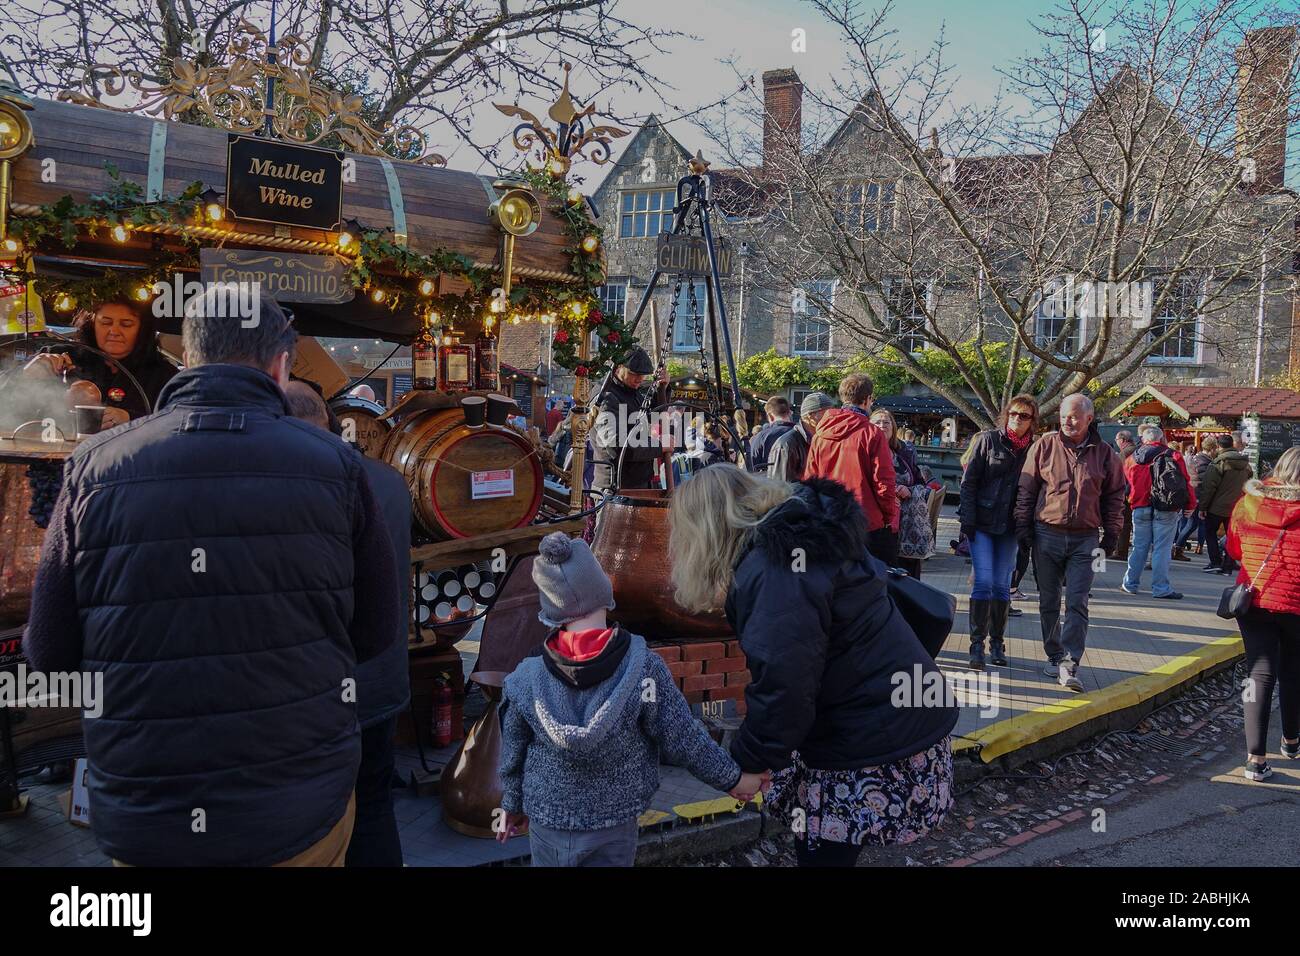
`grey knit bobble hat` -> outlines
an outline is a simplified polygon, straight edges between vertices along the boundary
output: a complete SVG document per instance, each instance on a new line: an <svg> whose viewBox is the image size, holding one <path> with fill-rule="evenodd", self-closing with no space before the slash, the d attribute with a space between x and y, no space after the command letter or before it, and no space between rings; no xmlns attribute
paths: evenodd
<svg viewBox="0 0 1300 956"><path fill-rule="evenodd" d="M539 620L549 627L561 627L600 608L612 610L615 606L611 583L584 540L571 538L562 532L555 532L542 539L537 557L532 565L532 578L538 588L540 604Z"/></svg>

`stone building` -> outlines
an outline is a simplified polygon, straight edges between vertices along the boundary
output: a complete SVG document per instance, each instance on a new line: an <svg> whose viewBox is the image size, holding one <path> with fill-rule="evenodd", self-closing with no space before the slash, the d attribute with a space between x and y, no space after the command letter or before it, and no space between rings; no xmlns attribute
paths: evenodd
<svg viewBox="0 0 1300 956"><path fill-rule="evenodd" d="M720 235L732 242L737 266L722 286L737 360L774 348L778 354L803 357L812 367L846 361L882 345L826 318L823 305L842 293L841 280L830 271L796 282L772 269L771 258L755 254L757 242L785 242L779 217L770 216L772 196L764 192L765 171L780 167L800 144L803 86L794 69L764 72L764 123L760 167L713 171L721 215L714 219ZM1192 384L1247 385L1295 367L1300 353L1300 304L1297 300L1297 229L1287 227L1287 240L1270 253L1264 273L1241 277L1231 305L1212 314L1198 315L1198 287L1190 281L1171 291L1151 317L1154 334L1195 313L1194 320L1126 376L1122 392L1152 381ZM625 315L634 312L652 272L656 235L669 229L676 185L691 155L653 115L635 134L592 197L605 233L608 278L600 293L605 309ZM1254 132L1253 182L1232 198L1234 214L1263 222L1296 222L1295 193L1283 186L1286 161L1285 109L1279 112L1277 86L1285 78L1297 35L1291 28L1251 33L1239 54L1239 127ZM880 104L867 98L812 155L858 230L875 233L899 230L903 218L917 214L912 185L899 172L898 143L880 131ZM925 334L924 312L955 341L962 341L983 323L997 324L1003 314L992 307L979 278L936 264L936 277L896 276L862 298L892 316L891 345L914 352L934 347ZM1004 203L1003 186L1038 169L1046 157L1033 155L945 159L936 135L925 151L936 166L951 175L962 200L973 205ZM693 298L686 282L677 296L662 282L653 299L661 326L677 300L670 358L693 367L699 362L697 324L705 304L700 287ZM1047 306L1031 316L1040 348L1054 342L1066 354L1089 339L1086 317L1067 330ZM1076 222L1098 222L1114 212L1104 200L1082 195ZM1102 94L1121 96L1130 77L1122 76ZM1125 214L1143 221L1141 196ZM1087 110L1070 135L1086 135ZM637 334L649 338L644 320Z"/></svg>

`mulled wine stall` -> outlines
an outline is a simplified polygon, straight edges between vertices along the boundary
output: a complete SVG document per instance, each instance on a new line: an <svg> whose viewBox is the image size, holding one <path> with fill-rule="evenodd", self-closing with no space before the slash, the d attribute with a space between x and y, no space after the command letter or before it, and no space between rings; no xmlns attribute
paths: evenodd
<svg viewBox="0 0 1300 956"><path fill-rule="evenodd" d="M604 280L604 254L592 204L568 178L573 161L608 162L611 140L626 131L593 123L594 106L578 109L569 93L568 68L547 124L515 104L496 107L519 121L513 143L527 159L515 175L487 176L448 169L411 126L375 128L362 115L362 101L318 85L305 44L292 34L273 44L244 23L223 66L176 62L170 84L157 87L115 67L89 67L84 85L52 101L31 99L0 77L0 421L0 667L22 664L20 642L46 522L67 460L83 437L121 422L107 406L134 398L141 415L152 409L147 386L96 346L57 332L111 302L146 306L158 325L160 354L180 363L179 333L186 307L198 296L238 309L249 289L270 295L290 310L301 341L294 374L318 386L342 423L344 439L403 474L413 502L409 641L413 703L398 736L425 752L465 739L440 778L444 820L461 832L485 838L498 800L495 702L467 734L463 729L464 674L456 642L483 618L475 680L493 700L504 677L541 639L536 593L526 568L543 536L555 530L588 535L614 581L618 618L657 642L717 642L731 635L723 616L678 614L669 598L666 517L672 489L671 449L663 453L664 486L593 498L582 480L593 399L636 344L633 334L658 280L704 274L714 354L700 356L699 395L685 403L727 432L727 448L737 459L749 451L719 277L727 262L711 231L712 179L698 155L679 185L673 227L663 244L691 255L661 262L632 321L601 314L595 288ZM571 464L562 472L502 386L501 333L531 323L548 333L554 363L575 375ZM6 749L0 755L0 811L22 812L17 772L79 754L79 714L67 708L0 708ZM411 348L412 390L387 407L350 390L371 373L344 375L315 336L375 340ZM743 700L744 662L734 640L704 646L680 667L686 696L706 715ZM107 391L76 372L94 361L126 376ZM651 314L650 331L661 368L675 317L661 330ZM34 361L63 374L46 376L39 394L28 387Z"/></svg>
<svg viewBox="0 0 1300 956"><path fill-rule="evenodd" d="M506 178L449 170L412 127L374 128L361 116L361 100L317 85L303 41L290 35L273 44L245 23L221 67L177 63L172 84L158 88L114 67L89 67L85 85L52 101L28 99L12 81L0 80L0 320L0 492L3 502L0 563L0 666L16 666L49 506L78 439L109 425L100 389L76 376L81 345L52 329L107 301L151 304L162 342L179 332L186 302L220 282L234 304L247 288L273 296L290 310L302 343L295 374L318 385L335 406L347 439L400 471L411 490L414 510L410 647L414 705L403 731L415 743L445 745L463 736L456 715L465 686L455 641L496 605L517 566L551 530L579 533L587 522L582 484L556 473L547 449L501 390L498 339L503 325L542 322L568 341L582 403L588 378L599 375L635 343L597 309L594 288L603 278L603 253L590 202L566 178L573 159L608 160L613 127L586 128L593 109L577 110L565 84L549 114L558 133L514 105L498 108L523 120L514 142L542 161ZM351 337L412 346L413 389L389 408L347 394L352 384L314 342L313 336ZM79 753L79 715L68 708L26 708L6 731L0 809L21 812L15 772ZM24 371L35 356L66 350L73 371L36 399L24 387ZM483 821L477 807L447 808L447 819L475 832ZM442 739L434 739L434 703L451 689ZM572 473L582 475L581 440Z"/></svg>

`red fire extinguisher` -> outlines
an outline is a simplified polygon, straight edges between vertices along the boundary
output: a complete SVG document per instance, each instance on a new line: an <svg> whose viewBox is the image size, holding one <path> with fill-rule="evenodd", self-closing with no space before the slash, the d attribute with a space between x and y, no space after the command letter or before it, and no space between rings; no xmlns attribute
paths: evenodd
<svg viewBox="0 0 1300 956"><path fill-rule="evenodd" d="M452 731L453 695L450 679L445 673L436 678L433 699L433 745L438 748L449 746L453 739Z"/></svg>

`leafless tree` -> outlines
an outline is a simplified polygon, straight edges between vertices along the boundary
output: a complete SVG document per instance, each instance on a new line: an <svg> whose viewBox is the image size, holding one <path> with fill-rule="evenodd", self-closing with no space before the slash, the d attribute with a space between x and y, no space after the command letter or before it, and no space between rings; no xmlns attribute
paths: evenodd
<svg viewBox="0 0 1300 956"><path fill-rule="evenodd" d="M462 141L497 166L496 144L473 123L479 108L492 99L548 101L559 87L561 59L578 65L584 85L612 98L611 109L620 89L649 89L664 97L673 86L653 73L647 61L681 33L644 28L624 17L619 0L311 0L279 3L277 34L297 33L310 47L313 66L348 89L366 94L368 119L386 123L398 117L428 132L431 141L447 147ZM150 83L169 80L174 58L185 55L201 67L219 62L242 17L266 27L270 4L219 0L5 0L5 19L14 21L0 42L0 54L29 94L49 97L80 82L86 64L102 62L139 70Z"/></svg>
<svg viewBox="0 0 1300 956"><path fill-rule="evenodd" d="M1184 356L1190 346L1255 357L1258 313L1275 297L1291 296L1297 215L1296 195L1282 187L1284 138L1299 116L1296 8L1265 9L1249 0L1070 0L1035 24L1043 46L1010 68L993 102L957 106L943 33L926 53L908 59L897 51L888 6L867 13L851 0L812 0L811 5L837 28L852 54L849 74L825 90L807 90L803 133L766 114L759 89L706 125L737 177L767 201L748 204L743 225L774 283L792 291L820 279L836 279L834 295L813 284L805 297L830 320L837 340L889 358L985 427L1016 389L1038 393L1049 415L1070 392L1112 393L1151 359ZM949 355L961 381L936 374L935 348ZM752 162L764 118L768 120L768 151L761 165Z"/></svg>

